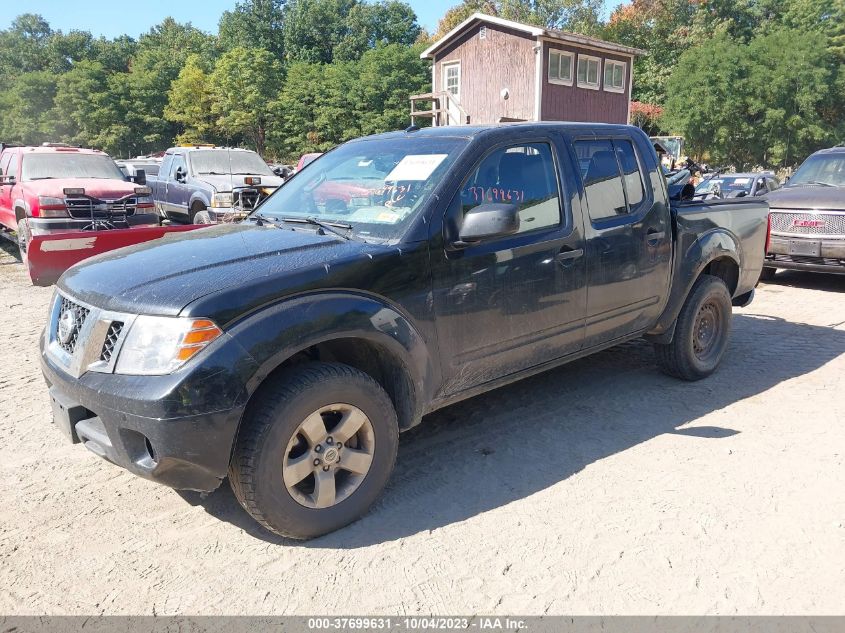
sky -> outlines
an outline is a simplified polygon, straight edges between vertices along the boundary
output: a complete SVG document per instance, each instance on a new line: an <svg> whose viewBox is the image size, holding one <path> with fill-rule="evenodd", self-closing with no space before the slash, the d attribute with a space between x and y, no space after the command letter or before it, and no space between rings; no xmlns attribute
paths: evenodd
<svg viewBox="0 0 845 633"><path fill-rule="evenodd" d="M0 6L4 7L4 17L0 19L0 29L8 28L17 14L26 12L40 14L47 20L53 29L65 31L74 30L89 31L96 36L114 37L125 34L136 38L169 15L180 22L190 22L196 27L208 32L216 33L218 21L223 12L234 8L236 0L116 0L29 0L19 3L14 0L0 0ZM434 31L438 21L449 7L459 3L460 0L406 0L414 8L420 23L430 31ZM620 4L619 0L608 0L607 6Z"/></svg>

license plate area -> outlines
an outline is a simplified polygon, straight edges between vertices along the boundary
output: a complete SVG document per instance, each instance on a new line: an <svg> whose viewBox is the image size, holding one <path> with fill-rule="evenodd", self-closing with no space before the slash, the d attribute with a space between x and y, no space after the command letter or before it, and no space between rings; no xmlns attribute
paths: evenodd
<svg viewBox="0 0 845 633"><path fill-rule="evenodd" d="M818 240L789 240L788 247L788 254L792 255L804 256L821 257L821 242Z"/></svg>
<svg viewBox="0 0 845 633"><path fill-rule="evenodd" d="M53 422L72 443L79 443L80 441L75 429L76 424L81 420L93 417L91 412L77 403L70 400L54 387L51 387L49 391L51 402L53 417Z"/></svg>

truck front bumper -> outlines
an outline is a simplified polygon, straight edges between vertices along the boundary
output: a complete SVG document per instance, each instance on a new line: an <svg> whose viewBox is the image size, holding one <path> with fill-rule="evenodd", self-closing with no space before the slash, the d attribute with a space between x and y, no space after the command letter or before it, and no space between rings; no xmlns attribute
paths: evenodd
<svg viewBox="0 0 845 633"><path fill-rule="evenodd" d="M785 235L772 234L765 263L768 267L816 272L837 273L845 273L845 235L841 238ZM818 255L794 254L790 248L790 243L802 243L806 244L818 242Z"/></svg>
<svg viewBox="0 0 845 633"><path fill-rule="evenodd" d="M81 231L85 227L91 224L91 219L59 218L41 218L29 217L28 222L31 235L51 235L70 232ZM160 223L158 214L152 208L150 213L144 213L132 215L125 218L126 222L130 228L137 226L158 226ZM124 220L121 216L121 222Z"/></svg>
<svg viewBox="0 0 845 633"><path fill-rule="evenodd" d="M246 404L246 393L237 372L247 373L252 364L251 358L245 359L243 349L231 339L189 370L163 376L132 376L88 371L77 378L71 375L47 352L43 336L41 346L41 363L53 409L53 421L73 443L80 443L99 456L139 476L178 489L209 491L216 489L226 475L234 439ZM221 363L229 367L229 371L221 370Z"/></svg>

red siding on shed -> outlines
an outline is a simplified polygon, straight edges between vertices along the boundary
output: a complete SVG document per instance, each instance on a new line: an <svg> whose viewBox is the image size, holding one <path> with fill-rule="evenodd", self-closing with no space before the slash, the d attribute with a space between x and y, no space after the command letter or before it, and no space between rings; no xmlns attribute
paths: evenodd
<svg viewBox="0 0 845 633"><path fill-rule="evenodd" d="M542 92L541 119L548 121L570 121L616 123L628 123L630 79L632 68L632 58L626 56L554 42L545 41L543 49ZM601 85L599 90L579 88L574 80L572 86L549 83L548 78L549 49L576 53L573 65L573 80L577 75L577 54L583 54L603 59L600 74ZM605 91L603 84L604 62L607 58L626 63L625 89L623 93Z"/></svg>
<svg viewBox="0 0 845 633"><path fill-rule="evenodd" d="M443 62L461 61L460 104L469 115L471 124L495 124L502 117L517 119L533 120L535 111L535 39L528 34L493 24L486 24L486 39L479 39L480 23L470 27L436 54L434 80L435 93L443 90ZM509 99L503 100L500 92L506 88L509 92Z"/></svg>

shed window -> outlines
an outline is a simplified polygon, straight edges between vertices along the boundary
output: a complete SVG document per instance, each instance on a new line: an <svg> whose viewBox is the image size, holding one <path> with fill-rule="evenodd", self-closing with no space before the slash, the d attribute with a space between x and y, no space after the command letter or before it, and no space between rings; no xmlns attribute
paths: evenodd
<svg viewBox="0 0 845 633"><path fill-rule="evenodd" d="M625 92L625 85L626 63L612 60L605 60L604 77L604 90L614 92Z"/></svg>
<svg viewBox="0 0 845 633"><path fill-rule="evenodd" d="M601 58L584 55L578 55L577 82L579 87L594 89L599 89L600 78Z"/></svg>
<svg viewBox="0 0 845 633"><path fill-rule="evenodd" d="M549 50L549 57L548 79L550 83L572 85L573 60L574 56L573 54L555 50Z"/></svg>

